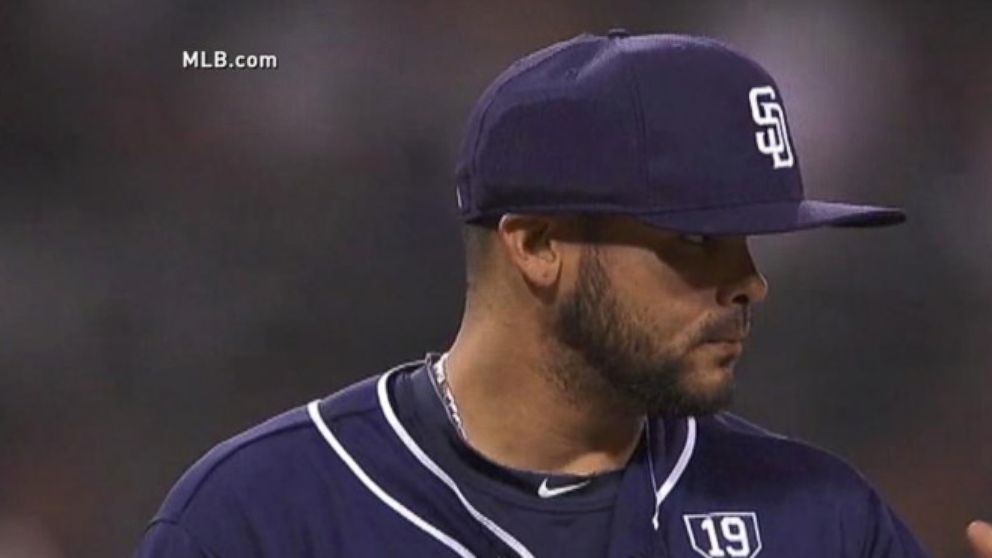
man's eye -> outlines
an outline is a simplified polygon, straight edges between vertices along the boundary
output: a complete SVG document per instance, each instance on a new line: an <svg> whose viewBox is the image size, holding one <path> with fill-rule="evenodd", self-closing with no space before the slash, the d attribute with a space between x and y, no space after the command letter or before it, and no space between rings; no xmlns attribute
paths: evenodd
<svg viewBox="0 0 992 558"><path fill-rule="evenodd" d="M712 239L712 237L708 235L698 234L687 234L681 234L680 237L682 240L688 243L700 246L704 246L708 244Z"/></svg>

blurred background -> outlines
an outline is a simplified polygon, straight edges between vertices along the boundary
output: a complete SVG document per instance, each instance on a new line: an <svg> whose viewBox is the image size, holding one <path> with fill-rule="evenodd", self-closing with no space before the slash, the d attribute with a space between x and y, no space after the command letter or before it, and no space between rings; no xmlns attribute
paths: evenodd
<svg viewBox="0 0 992 558"><path fill-rule="evenodd" d="M740 389L736 412L771 428L829 449L854 464L878 487L935 557L964 557L963 528L972 517L992 518L992 41L992 2L755 1L507 0L498 3L364 0L241 2L35 0L0 3L0 497L0 558L128 556L173 481L210 446L280 411L449 344L460 319L464 276L451 173L467 111L489 81L516 57L584 31L685 32L719 37L756 57L778 78L810 197L904 206L911 220L901 227L871 231L830 229L751 239L756 259L771 284L770 297L756 312L753 340L739 365ZM181 69L184 49L278 55L278 69L245 71Z"/></svg>

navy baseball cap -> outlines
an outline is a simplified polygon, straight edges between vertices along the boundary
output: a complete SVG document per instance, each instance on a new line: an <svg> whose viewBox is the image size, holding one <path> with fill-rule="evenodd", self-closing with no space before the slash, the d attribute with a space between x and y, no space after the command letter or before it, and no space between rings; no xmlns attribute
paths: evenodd
<svg viewBox="0 0 992 558"><path fill-rule="evenodd" d="M707 38L679 35L634 35L614 29L604 36L584 34L537 51L513 63L487 88L470 115L456 169L457 200L462 221L481 222L508 213L562 213L630 215L656 227L696 234L763 234L827 226L877 226L903 223L906 214L896 208L805 200L797 155L790 136L782 95L771 76L754 61L720 42Z"/></svg>

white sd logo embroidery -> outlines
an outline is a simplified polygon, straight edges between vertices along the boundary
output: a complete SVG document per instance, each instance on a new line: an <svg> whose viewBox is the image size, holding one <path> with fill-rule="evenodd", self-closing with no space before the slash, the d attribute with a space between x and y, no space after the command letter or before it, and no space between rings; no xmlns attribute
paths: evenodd
<svg viewBox="0 0 992 558"><path fill-rule="evenodd" d="M755 139L759 152L772 157L774 168L784 168L793 166L794 160L784 113L781 103L776 100L777 96L773 87L769 86L753 87L749 93L751 113L754 123L765 128L755 133Z"/></svg>

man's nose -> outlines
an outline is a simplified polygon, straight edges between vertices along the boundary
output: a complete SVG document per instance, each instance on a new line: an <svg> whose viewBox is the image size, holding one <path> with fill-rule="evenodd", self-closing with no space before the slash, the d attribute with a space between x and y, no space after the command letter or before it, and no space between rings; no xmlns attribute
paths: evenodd
<svg viewBox="0 0 992 558"><path fill-rule="evenodd" d="M769 285L765 277L758 271L748 248L746 244L742 244L739 251L734 256L734 261L728 272L727 280L722 286L718 295L722 305L729 305L734 303L748 305L761 302L767 297Z"/></svg>

